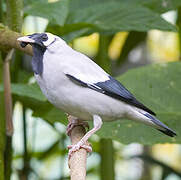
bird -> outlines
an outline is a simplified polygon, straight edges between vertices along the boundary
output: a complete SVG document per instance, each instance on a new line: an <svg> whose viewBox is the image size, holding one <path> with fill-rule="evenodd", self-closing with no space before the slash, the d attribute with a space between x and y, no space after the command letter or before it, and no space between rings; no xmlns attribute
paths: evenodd
<svg viewBox="0 0 181 180"><path fill-rule="evenodd" d="M81 123L93 120L93 128L85 134L81 140L76 144L69 146L69 156L70 156L81 148L83 148L90 152L92 148L85 144L90 137L99 130L104 122L119 120L123 118L143 123L154 128L171 137L176 136L176 132L168 127L156 118L156 113L137 100L131 92L124 87L121 83L106 72L87 56L71 48L63 39L58 36L46 32L44 33L35 33L30 35L19 37L18 40L22 48L24 48L29 44L31 45L33 50L32 64L32 68L36 80L39 85L42 92L55 107L62 110L73 117L75 117L75 123ZM70 123L69 128L74 127Z"/></svg>

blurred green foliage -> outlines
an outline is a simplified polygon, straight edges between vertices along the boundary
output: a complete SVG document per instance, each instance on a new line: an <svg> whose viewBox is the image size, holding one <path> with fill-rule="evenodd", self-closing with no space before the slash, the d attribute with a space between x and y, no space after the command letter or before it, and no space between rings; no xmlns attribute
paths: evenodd
<svg viewBox="0 0 181 180"><path fill-rule="evenodd" d="M72 42L75 38L91 34L97 31L104 39L100 38L100 42L105 42L103 48L99 49L98 53L94 60L105 69L110 72L112 71L111 66L111 61L108 56L107 51L113 37L117 32L124 31L129 31L129 34L123 47L122 52L117 60L117 66L121 66L127 59L130 52L142 42L145 42L148 31L154 29L165 31L171 31L176 32L178 28L161 17L162 14L171 10L177 10L181 5L180 0L98 0L62 0L54 2L49 2L45 0L24 0L24 18L30 15L45 18L49 21L45 31L53 33L62 37L68 42ZM181 125L181 115L180 110L181 104L180 100L181 96L180 89L181 84L179 76L181 72L181 65L179 61L175 63L165 63L161 65L153 65L131 70L117 78L141 101L156 112L159 119L169 126L176 130L178 136L172 139L165 136L151 128L125 120L115 122L105 123L103 127L97 134L102 138L109 138L124 143L138 142L142 144L147 144L164 143L168 142L173 143L180 143ZM54 128L55 122L59 122L65 125L67 124L66 117L64 113L54 107L49 103L41 92L36 83L29 84L29 79L34 75L28 71L24 65L23 54L16 53L11 64L13 104L18 101L27 109L33 110L33 116L41 118L47 122ZM63 157L65 154L65 149L60 147L58 139L48 148L43 152L28 152L28 157L35 157L40 160L58 151ZM6 3L0 0L0 20L6 23ZM0 100L0 122L3 122L3 104ZM1 76L0 79L0 98L2 97L3 89ZM0 134L0 144L3 147L2 133L3 129L1 125ZM99 152L99 143L93 142L94 149ZM0 63L0 73L2 73L2 60ZM65 137L61 135L62 141L65 142ZM97 172L96 168L89 171ZM107 61L102 61L104 56Z"/></svg>

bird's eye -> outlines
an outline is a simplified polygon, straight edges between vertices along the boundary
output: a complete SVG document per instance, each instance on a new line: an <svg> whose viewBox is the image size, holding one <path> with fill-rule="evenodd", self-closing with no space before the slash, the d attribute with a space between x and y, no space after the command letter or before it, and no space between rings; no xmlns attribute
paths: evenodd
<svg viewBox="0 0 181 180"><path fill-rule="evenodd" d="M48 39L48 37L46 36L42 36L42 41L47 41Z"/></svg>

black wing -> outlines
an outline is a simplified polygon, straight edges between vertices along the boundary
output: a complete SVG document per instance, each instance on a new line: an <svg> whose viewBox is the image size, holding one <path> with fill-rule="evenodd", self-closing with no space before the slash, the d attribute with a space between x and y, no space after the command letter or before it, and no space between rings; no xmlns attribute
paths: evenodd
<svg viewBox="0 0 181 180"><path fill-rule="evenodd" d="M87 87L102 93L119 100L121 100L129 104L137 107L144 110L149 113L153 115L156 115L153 111L148 108L138 101L136 99L120 82L113 78L114 77L109 76L110 79L106 81L102 82L100 82L93 84L88 84L85 82L84 82L69 74L66 74L66 75L69 79L82 86Z"/></svg>

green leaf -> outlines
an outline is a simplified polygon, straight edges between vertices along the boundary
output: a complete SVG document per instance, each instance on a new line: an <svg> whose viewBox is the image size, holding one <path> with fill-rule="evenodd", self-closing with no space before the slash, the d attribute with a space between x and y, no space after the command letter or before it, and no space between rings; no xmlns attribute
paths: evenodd
<svg viewBox="0 0 181 180"><path fill-rule="evenodd" d="M144 144L167 143L165 142L174 143L181 143L181 99L181 83L180 79L181 69L181 62L175 62L173 63L157 64L134 69L129 71L123 75L118 78L138 99L151 109L157 114L157 118L171 128L176 131L177 135L175 138L171 138L161 133L153 128L147 126L140 123L135 123L131 121L126 120L122 120L115 122L111 122L105 123L102 129L97 133L101 137L105 137L117 140L124 143L138 142Z"/></svg>
<svg viewBox="0 0 181 180"><path fill-rule="evenodd" d="M77 25L65 25L62 27L58 25L56 25L49 23L47 27L46 31L51 33L54 34L61 36L65 41L69 42L78 37L88 35L94 32L89 28L79 25L81 24Z"/></svg>
<svg viewBox="0 0 181 180"><path fill-rule="evenodd" d="M98 1L94 0L90 2L81 0L75 0L71 1L70 8L70 13L67 20L66 24L70 24L79 25L87 27L92 27L94 30L106 33L114 33L120 31L132 31L130 30L139 31L147 31L151 29L157 29L167 31L176 31L176 27L163 19L160 15L153 11L143 6L136 4L132 3L128 3L121 1L116 1L100 0Z"/></svg>
<svg viewBox="0 0 181 180"><path fill-rule="evenodd" d="M45 102L47 100L45 96L44 96L40 90L39 86L36 84L19 84L21 83L13 84L12 82L11 87L11 89L12 93L18 96L22 97L26 97L31 98L36 100ZM3 92L3 87L1 83L0 88L0 92Z"/></svg>
<svg viewBox="0 0 181 180"><path fill-rule="evenodd" d="M139 0L127 0L126 2L128 3L139 4L144 6L156 12L160 13L164 13L171 10L176 10L180 5L181 7L181 1L179 0L145 0L147 1Z"/></svg>
<svg viewBox="0 0 181 180"><path fill-rule="evenodd" d="M181 7L181 1L179 0L144 0L146 1L142 0L110 0L113 2L127 3L128 5L130 4L131 6L135 5L140 5L149 8L149 9L159 13L164 13L171 10L176 10L180 5ZM111 1L109 0L93 0L89 1L79 0L71 0L71 5L70 3L71 10L75 10L75 9L88 7L92 5L92 4L99 3L105 3Z"/></svg>
<svg viewBox="0 0 181 180"><path fill-rule="evenodd" d="M48 19L51 23L60 25L60 26L64 25L66 19L68 14L69 8L69 0L61 0L56 2L51 2L51 3L47 1L34 1L28 6L26 6L25 10L24 8L24 12L28 14L29 15L37 16L42 17Z"/></svg>
<svg viewBox="0 0 181 180"><path fill-rule="evenodd" d="M89 1L79 0L70 0L70 5L69 14L65 23L63 27L51 21L48 26L46 31L56 34L62 37L67 41L70 41L77 37L90 34L91 33L97 31L101 33L106 33L113 34L120 31L141 31L145 32L151 29L158 29L166 31L177 31L176 26L172 25L162 18L161 19L160 13L162 13L172 9L176 9L181 3L181 1L175 0L173 2L170 0L165 1L161 0L149 0L145 1L139 0L130 0L126 1L120 0L93 0Z"/></svg>

